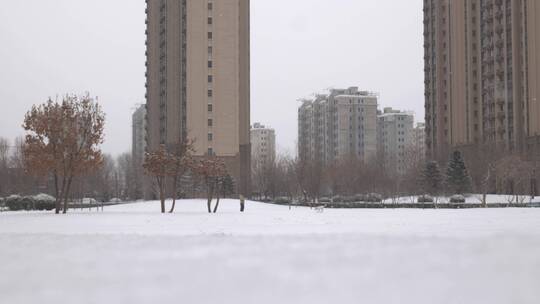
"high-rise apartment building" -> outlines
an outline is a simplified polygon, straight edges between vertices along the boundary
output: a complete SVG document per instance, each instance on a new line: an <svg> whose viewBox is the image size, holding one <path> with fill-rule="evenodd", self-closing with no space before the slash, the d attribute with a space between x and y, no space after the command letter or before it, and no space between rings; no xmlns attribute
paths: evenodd
<svg viewBox="0 0 540 304"><path fill-rule="evenodd" d="M132 156L135 166L142 166L146 149L146 106L142 105L133 113L132 118Z"/></svg>
<svg viewBox="0 0 540 304"><path fill-rule="evenodd" d="M408 167L408 161L407 157L414 142L414 114L411 112L403 112L389 108L385 108L383 112L378 115L378 125L377 129L378 135L378 155L386 171L390 173L399 174L405 173Z"/></svg>
<svg viewBox="0 0 540 304"><path fill-rule="evenodd" d="M317 95L314 100L305 100L298 111L299 135L298 149L300 158L320 160L324 163L329 163L346 157L353 156L367 162L376 156L377 150L377 95L364 91L359 91L357 87L353 87L346 89L334 89L327 95Z"/></svg>
<svg viewBox="0 0 540 304"><path fill-rule="evenodd" d="M224 159L240 193L249 194L250 163L250 0L146 0L147 30L146 73L148 124L147 132L148 148L153 151L161 145L170 145L187 138L195 139L196 156L215 155Z"/></svg>
<svg viewBox="0 0 540 304"><path fill-rule="evenodd" d="M426 139L425 123L417 123L414 129L413 140L413 151L418 155L418 159L422 160L425 159L426 150L426 146L425 137Z"/></svg>
<svg viewBox="0 0 540 304"><path fill-rule="evenodd" d="M533 0L424 0L425 78L426 118L426 142L428 155L433 158L444 158L448 156L451 148L484 144L509 151L532 151L537 149L540 136L540 60L540 15L540 1Z"/></svg>
<svg viewBox="0 0 540 304"><path fill-rule="evenodd" d="M251 130L251 144L252 148L251 153L252 167L263 166L270 164L274 162L276 158L276 139L275 130L267 127L259 123L255 123Z"/></svg>
<svg viewBox="0 0 540 304"><path fill-rule="evenodd" d="M137 197L131 199L136 199L148 196L148 188L144 180L144 173L143 166L146 148L147 147L146 140L146 105L139 106L132 115L132 153L134 176L134 189Z"/></svg>

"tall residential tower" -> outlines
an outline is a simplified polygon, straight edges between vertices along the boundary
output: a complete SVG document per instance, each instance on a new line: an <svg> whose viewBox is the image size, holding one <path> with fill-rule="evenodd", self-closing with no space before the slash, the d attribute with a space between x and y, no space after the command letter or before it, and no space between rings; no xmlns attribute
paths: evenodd
<svg viewBox="0 0 540 304"><path fill-rule="evenodd" d="M170 145L187 138L195 139L196 156L215 155L224 159L231 174L235 178L239 193L249 195L250 160L250 0L146 0L147 28L146 75L148 123L147 133L148 149L155 150L161 145Z"/></svg>
<svg viewBox="0 0 540 304"><path fill-rule="evenodd" d="M540 133L540 22L540 1L534 0L424 0L425 95L426 101L426 141L428 157L442 159L448 156L452 148L485 144L511 152L538 152Z"/></svg>

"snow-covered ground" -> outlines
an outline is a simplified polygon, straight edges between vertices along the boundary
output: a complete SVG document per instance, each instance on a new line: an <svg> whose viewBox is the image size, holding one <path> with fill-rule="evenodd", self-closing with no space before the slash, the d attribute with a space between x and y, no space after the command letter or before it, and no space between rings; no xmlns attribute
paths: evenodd
<svg viewBox="0 0 540 304"><path fill-rule="evenodd" d="M248 202L246 213L240 214L237 201L223 201L221 213L214 215L205 214L205 201L180 201L176 214L161 215L156 202L107 207L104 212L75 211L65 216L48 213L9 212L0 214L0 303L56 303L362 303L538 303L540 299L540 209L511 209L423 210L419 209L379 210L326 210L321 214L307 208L290 208Z"/></svg>

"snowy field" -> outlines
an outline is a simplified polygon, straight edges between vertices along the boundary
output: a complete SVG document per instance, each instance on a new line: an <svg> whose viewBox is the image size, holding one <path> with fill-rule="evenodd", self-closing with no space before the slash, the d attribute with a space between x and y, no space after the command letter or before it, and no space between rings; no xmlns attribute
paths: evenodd
<svg viewBox="0 0 540 304"><path fill-rule="evenodd" d="M321 214L304 207L290 210L285 207L248 202L246 214L238 213L238 202L226 201L218 215L207 215L204 201L181 201L174 215L160 215L158 202L106 207L104 212L75 211L65 216L56 216L52 213L0 212L0 304L30 303L251 303L540 303L540 209L401 210L327 210Z"/></svg>

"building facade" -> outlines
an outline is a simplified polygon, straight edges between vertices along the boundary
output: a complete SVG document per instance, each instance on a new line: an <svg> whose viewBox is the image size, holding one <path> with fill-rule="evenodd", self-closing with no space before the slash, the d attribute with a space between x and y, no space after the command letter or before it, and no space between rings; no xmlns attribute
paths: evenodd
<svg viewBox="0 0 540 304"><path fill-rule="evenodd" d="M149 150L155 150L161 145L171 145L187 138L193 139L195 143L196 156L214 155L224 159L230 174L234 177L239 193L249 195L250 166L250 0L146 0L147 30L146 93L148 117L147 136Z"/></svg>
<svg viewBox="0 0 540 304"><path fill-rule="evenodd" d="M427 153L429 157L437 159L446 158L454 147L484 144L509 151L536 153L539 142L540 128L540 106L538 98L540 87L540 25L537 21L540 17L540 2L535 0L424 0L424 18L426 138Z"/></svg>
<svg viewBox="0 0 540 304"><path fill-rule="evenodd" d="M133 182L135 183L134 188L137 195L132 199L137 199L149 196L149 190L148 183L145 183L144 178L144 172L143 165L147 146L146 141L146 117L147 113L146 109L146 105L139 106L132 115L132 155L134 174L134 178Z"/></svg>
<svg viewBox="0 0 540 304"><path fill-rule="evenodd" d="M146 105L141 105L132 115L132 156L134 164L138 167L142 167L144 159L146 148Z"/></svg>
<svg viewBox="0 0 540 304"><path fill-rule="evenodd" d="M300 158L305 159L320 160L324 163L330 163L346 157L357 157L366 163L377 156L377 107L378 98L376 94L364 91L359 91L357 87L352 87L347 89L332 89L328 95L318 95L312 100L305 100L299 109L298 115L299 133L298 151Z"/></svg>
<svg viewBox="0 0 540 304"><path fill-rule="evenodd" d="M252 168L265 166L265 165L274 163L276 159L276 137L275 130L267 127L259 123L255 123L251 129L251 143L252 147L251 154L252 164Z"/></svg>
<svg viewBox="0 0 540 304"><path fill-rule="evenodd" d="M403 112L389 108L385 108L383 112L378 115L378 156L387 172L395 174L404 174L408 168L408 157L412 146L414 145L414 114L411 112Z"/></svg>
<svg viewBox="0 0 540 304"><path fill-rule="evenodd" d="M413 151L419 156L419 160L423 161L425 159L426 151L426 146L425 137L426 139L425 123L421 122L423 123L417 123L414 129L413 134Z"/></svg>

